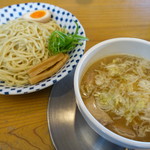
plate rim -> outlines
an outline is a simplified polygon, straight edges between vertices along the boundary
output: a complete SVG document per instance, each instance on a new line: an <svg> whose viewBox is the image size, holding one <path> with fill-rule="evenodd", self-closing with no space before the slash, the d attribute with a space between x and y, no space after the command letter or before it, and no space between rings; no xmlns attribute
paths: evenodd
<svg viewBox="0 0 150 150"><path fill-rule="evenodd" d="M57 82L58 82L68 75L71 72L74 68L71 68L70 72L69 71L63 72L63 74L60 78L59 77L55 83L54 83L51 81L47 81L45 82L45 86L40 86L39 83L41 83L41 85L44 80L38 83L33 85L17 86L19 87L15 86L0 86L0 94L5 95L18 95L31 93L42 90L43 89L47 88L53 85ZM8 10L8 8L10 9L9 10L13 8L10 8L9 7L20 5L32 5L40 3L40 4L45 5L59 9L71 14L74 19L76 19L80 25L81 27L82 33L83 31L83 36L87 37L86 36L86 34L83 26L80 21L74 14L67 10L58 6L52 4L40 2L29 2L25 3L19 3L10 5L0 8L0 12L5 9L7 8ZM80 48L84 51L80 53L83 57L85 51L86 45L86 41L81 42L83 43L82 47ZM24 91L21 92L13 92L16 90L10 90L15 88L19 90L17 91L22 90ZM29 91L29 89L27 90L23 90L26 88L24 87L31 88ZM75 65L75 67L77 66L78 62L76 62ZM2 90L5 88L7 88L7 90L5 91ZM37 88L33 88L32 90L32 87L39 87ZM0 19L0 25L2 24ZM20 18L20 16L16 17L19 18ZM45 80L46 80L50 78L50 77L46 79ZM20 7L22 6L17 6Z"/></svg>

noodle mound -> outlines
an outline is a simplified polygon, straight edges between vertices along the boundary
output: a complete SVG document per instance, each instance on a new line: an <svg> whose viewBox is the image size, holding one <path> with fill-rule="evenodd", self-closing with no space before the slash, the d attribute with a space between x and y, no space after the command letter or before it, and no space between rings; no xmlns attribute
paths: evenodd
<svg viewBox="0 0 150 150"><path fill-rule="evenodd" d="M27 21L23 19L15 19L17 20L10 21L6 24L1 25L0 28L0 80L5 82L4 83L0 83L1 85L6 84L12 86L12 85L19 86L29 84L28 80L28 76L26 72L26 70L48 58L50 54L51 55L48 49L48 45L47 40L51 33L55 30L62 30L59 25L57 25L55 21L51 20L50 22L43 24L45 23L40 23L32 21Z"/></svg>

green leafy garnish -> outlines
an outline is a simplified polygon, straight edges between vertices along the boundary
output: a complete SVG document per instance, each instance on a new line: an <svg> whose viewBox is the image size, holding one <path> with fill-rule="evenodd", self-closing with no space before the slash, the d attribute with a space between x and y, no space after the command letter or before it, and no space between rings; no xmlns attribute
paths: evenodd
<svg viewBox="0 0 150 150"><path fill-rule="evenodd" d="M81 44L80 40L88 40L88 38L78 35L79 26L78 26L77 22L75 22L76 26L76 30L74 34L66 33L64 32L66 31L60 31L56 30L52 32L51 36L49 37L48 44L48 48L53 54L62 53L60 52L64 53L68 52L74 49L77 45L77 44Z"/></svg>

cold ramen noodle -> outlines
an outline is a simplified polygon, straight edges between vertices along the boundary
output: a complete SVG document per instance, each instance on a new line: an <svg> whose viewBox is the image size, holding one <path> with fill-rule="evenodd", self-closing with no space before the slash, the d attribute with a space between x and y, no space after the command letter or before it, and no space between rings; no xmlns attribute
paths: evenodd
<svg viewBox="0 0 150 150"><path fill-rule="evenodd" d="M109 129L114 132L122 136L135 140L146 142L150 142L150 61L140 58L134 56L126 55L116 55L112 56L108 56L101 59L88 68L83 77L81 81L80 87L81 95L83 99L85 104L93 116L100 122Z"/></svg>
<svg viewBox="0 0 150 150"><path fill-rule="evenodd" d="M22 18L20 18L9 22L0 26L0 80L5 82L5 84L12 85L24 85L29 83L28 78L28 74L27 76L26 70L48 58L51 54L49 52L48 48L47 39L54 30L63 30L56 23L56 22L52 20L47 23L41 23L33 21L28 21Z"/></svg>
<svg viewBox="0 0 150 150"><path fill-rule="evenodd" d="M51 17L51 12L48 10L37 10L35 11L26 13L20 18L10 21L5 24L0 25L0 81L0 85L19 86L31 84L35 84L42 80L46 79L56 73L66 62L69 59L69 55L67 53L75 48L77 44L80 44L79 40L86 40L87 38L78 35L79 26L75 21L76 29L75 33L69 33L66 29L59 26Z"/></svg>

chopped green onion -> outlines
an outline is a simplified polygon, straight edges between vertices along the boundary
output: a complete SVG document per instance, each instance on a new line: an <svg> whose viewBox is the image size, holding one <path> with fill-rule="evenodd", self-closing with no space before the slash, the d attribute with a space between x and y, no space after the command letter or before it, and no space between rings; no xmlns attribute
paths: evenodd
<svg viewBox="0 0 150 150"><path fill-rule="evenodd" d="M78 35L79 26L78 26L77 22L75 22L76 26L76 30L74 34L66 33L64 32L66 31L59 31L57 30L53 31L51 35L48 40L48 48L53 54L62 53L60 52L65 53L66 53L74 49L77 45L77 44L81 44L82 43L79 41L83 40L87 40L89 39L83 36Z"/></svg>

